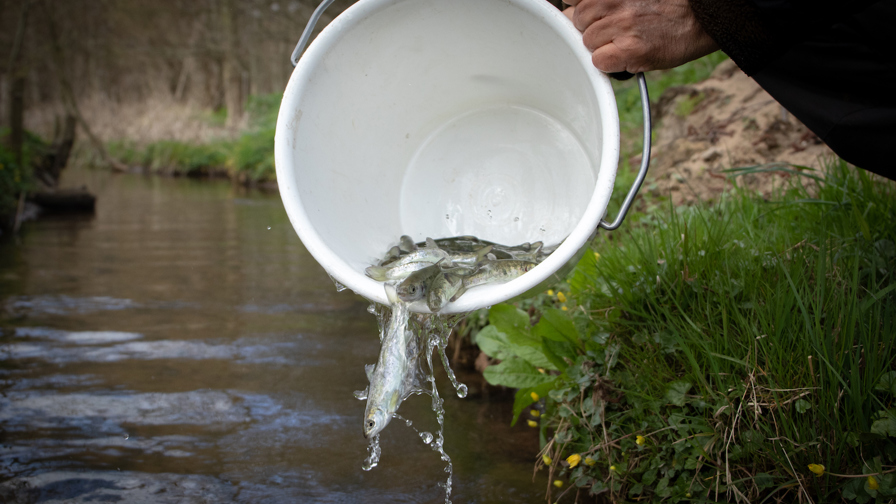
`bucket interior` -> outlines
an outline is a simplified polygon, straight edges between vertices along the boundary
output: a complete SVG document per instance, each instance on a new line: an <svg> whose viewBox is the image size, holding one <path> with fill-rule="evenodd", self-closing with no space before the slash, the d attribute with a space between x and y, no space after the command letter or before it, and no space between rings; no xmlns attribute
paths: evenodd
<svg viewBox="0 0 896 504"><path fill-rule="evenodd" d="M610 175L600 176L608 138L615 138L614 153L618 151L618 124L611 89L603 74L596 79L586 49L571 47L569 34L557 29L559 13L542 0L523 1L485 0L362 0L334 20L305 52L285 92L277 134L278 182L291 218L307 247L309 235L325 252L308 247L313 254L330 254L359 274L376 261L405 233L417 239L470 235L509 245L542 240L547 245L558 243L570 234L593 203L598 184L609 197L615 173L615 154ZM611 98L601 103L601 92ZM607 124L617 130L608 135Z"/></svg>

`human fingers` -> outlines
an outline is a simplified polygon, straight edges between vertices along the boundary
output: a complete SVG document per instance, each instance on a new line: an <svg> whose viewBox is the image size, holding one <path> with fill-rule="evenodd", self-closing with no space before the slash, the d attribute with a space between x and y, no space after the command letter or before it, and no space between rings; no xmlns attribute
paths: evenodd
<svg viewBox="0 0 896 504"><path fill-rule="evenodd" d="M592 64L598 69L606 73L614 73L628 71L632 73L638 73L627 68L627 61L623 52L613 43L609 43L599 48L592 53Z"/></svg>
<svg viewBox="0 0 896 504"><path fill-rule="evenodd" d="M580 3L581 0L563 0L563 2L562 3L567 5L574 6L575 6Z"/></svg>
<svg viewBox="0 0 896 504"><path fill-rule="evenodd" d="M614 16L622 7L620 0L580 0L576 5L575 13L573 19L574 24L579 31L583 32L592 24L601 19Z"/></svg>
<svg viewBox="0 0 896 504"><path fill-rule="evenodd" d="M564 15L572 21L574 13L574 7L568 7L562 11Z"/></svg>

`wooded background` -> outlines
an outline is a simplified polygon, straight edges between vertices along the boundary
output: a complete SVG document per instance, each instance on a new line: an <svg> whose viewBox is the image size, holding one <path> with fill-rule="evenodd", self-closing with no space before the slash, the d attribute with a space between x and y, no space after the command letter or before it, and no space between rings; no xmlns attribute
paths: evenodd
<svg viewBox="0 0 896 504"><path fill-rule="evenodd" d="M168 138L195 141L222 134L221 128L215 128L200 119L203 111L219 111L218 122L231 132L240 127L249 96L283 92L293 67L288 58L319 0L0 0L0 45L3 49L0 66L0 125L9 126L15 76L22 76L20 94L25 108L25 127L50 139L56 126L65 115L79 116L79 136L93 132L103 141L121 137L150 141ZM327 23L354 2L350 0L337 0L328 8L315 29L315 36Z"/></svg>
<svg viewBox="0 0 896 504"><path fill-rule="evenodd" d="M110 109L128 110L127 106L136 104L165 107L179 104L191 108L227 110L227 126L237 126L249 96L283 92L292 68L288 58L318 1L303 0L0 0L0 47L4 48L0 76L2 125L9 124L11 86L16 74L24 77L23 95L27 127L47 133L49 118L80 105L86 116L96 119ZM317 31L353 2L349 0L337 0L325 13L318 24ZM16 35L22 26L19 55L15 58Z"/></svg>

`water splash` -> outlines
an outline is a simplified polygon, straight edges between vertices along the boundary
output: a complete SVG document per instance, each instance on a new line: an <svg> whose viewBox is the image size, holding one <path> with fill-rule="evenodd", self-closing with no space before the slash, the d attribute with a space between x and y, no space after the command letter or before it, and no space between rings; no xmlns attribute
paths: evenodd
<svg viewBox="0 0 896 504"><path fill-rule="evenodd" d="M418 434L425 444L438 453L441 460L446 463L444 470L448 475L445 482L438 485L445 490L445 504L451 504L453 465L450 457L445 450L444 425L445 415L444 400L440 397L435 378L435 367L433 363L433 353L438 352L442 364L448 377L458 396L462 398L467 395L467 386L458 382L445 353L449 337L455 325L462 319L464 315L441 316L437 314L416 314L407 318L408 330L412 335L408 340L408 355L410 363L403 400L412 395L427 394L431 396L431 406L438 424L438 428L435 433L417 431L413 426L411 421L394 413L393 418L402 420ZM367 311L376 315L382 343L393 312L390 308L372 303ZM368 471L377 465L381 453L378 435L371 438L368 448L368 457L361 468ZM357 399L367 399L367 390L354 392Z"/></svg>
<svg viewBox="0 0 896 504"><path fill-rule="evenodd" d="M334 284L337 292L341 292L346 290L347 288L346 286L342 284L330 275L328 274L329 277Z"/></svg>
<svg viewBox="0 0 896 504"><path fill-rule="evenodd" d="M362 466L363 471L369 471L378 465L381 454L381 449L379 443L379 433L370 438L368 448L368 457Z"/></svg>

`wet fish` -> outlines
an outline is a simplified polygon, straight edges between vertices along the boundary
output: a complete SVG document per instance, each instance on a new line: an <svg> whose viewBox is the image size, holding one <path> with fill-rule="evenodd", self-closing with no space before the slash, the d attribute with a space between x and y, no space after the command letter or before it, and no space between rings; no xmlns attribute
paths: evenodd
<svg viewBox="0 0 896 504"><path fill-rule="evenodd" d="M383 430L389 422L403 400L409 393L410 382L408 378L413 372L412 367L413 357L410 352L413 335L408 329L407 323L409 314L407 304L400 301L393 286L386 283L385 288L392 307L392 314L382 342L381 350L375 369L367 368L370 383L367 392L367 400L363 428L364 437L369 439Z"/></svg>
<svg viewBox="0 0 896 504"><path fill-rule="evenodd" d="M465 289L489 283L503 283L514 279L529 271L538 264L534 262L511 259L499 259L494 261L490 261L483 264L476 273L463 278L463 285Z"/></svg>
<svg viewBox="0 0 896 504"><path fill-rule="evenodd" d="M411 274L396 287L398 297L403 301L410 302L420 299L424 297L428 286L433 277L441 272L441 260L440 262L414 272Z"/></svg>
<svg viewBox="0 0 896 504"><path fill-rule="evenodd" d="M382 281L392 280L393 281L404 280L411 274L421 269L431 266L432 263L424 261L412 262L403 263L393 266L372 266L365 269L366 275L375 280Z"/></svg>
<svg viewBox="0 0 896 504"><path fill-rule="evenodd" d="M432 281L428 291L426 294L427 305L433 313L439 312L448 302L456 300L465 290L463 283L464 276L460 274L454 273L440 272ZM455 268L456 271L462 268Z"/></svg>

